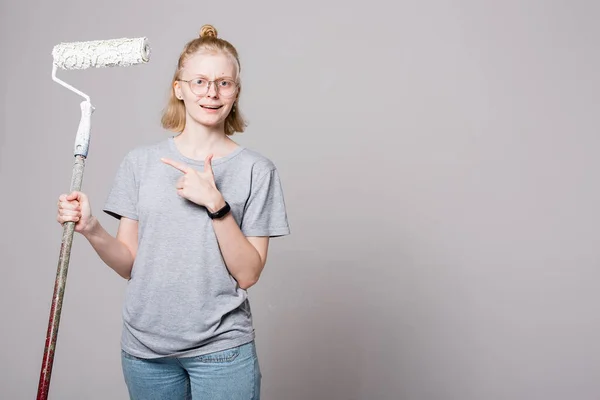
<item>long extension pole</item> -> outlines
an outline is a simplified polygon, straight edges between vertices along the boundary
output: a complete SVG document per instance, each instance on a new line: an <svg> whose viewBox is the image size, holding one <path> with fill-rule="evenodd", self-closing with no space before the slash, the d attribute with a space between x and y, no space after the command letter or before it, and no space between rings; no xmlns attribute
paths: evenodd
<svg viewBox="0 0 600 400"><path fill-rule="evenodd" d="M46 400L48 396L55 351L66 284L72 244L74 233L75 222L69 221L64 223L63 230L62 240L51 306L44 351L38 387L37 400ZM81 189L85 164L85 157L81 155L77 155L73 167L71 183L71 191L80 191Z"/></svg>

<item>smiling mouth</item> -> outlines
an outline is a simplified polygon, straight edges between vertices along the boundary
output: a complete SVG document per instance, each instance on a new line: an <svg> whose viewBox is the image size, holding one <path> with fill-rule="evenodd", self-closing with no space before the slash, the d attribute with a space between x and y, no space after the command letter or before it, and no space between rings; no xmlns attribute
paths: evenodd
<svg viewBox="0 0 600 400"><path fill-rule="evenodd" d="M219 109L223 106L222 105L216 106L209 106L201 105L199 106L206 109L215 110Z"/></svg>

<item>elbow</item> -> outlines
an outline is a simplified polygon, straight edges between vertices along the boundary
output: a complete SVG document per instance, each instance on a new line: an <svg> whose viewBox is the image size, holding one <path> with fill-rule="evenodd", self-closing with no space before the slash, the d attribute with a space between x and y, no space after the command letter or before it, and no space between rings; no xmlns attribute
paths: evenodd
<svg viewBox="0 0 600 400"><path fill-rule="evenodd" d="M241 289L246 290L253 286L258 282L262 272L265 265L264 261L258 256L256 263L252 268L248 268L244 273L240 274L236 277L238 284Z"/></svg>
<svg viewBox="0 0 600 400"><path fill-rule="evenodd" d="M246 290L253 286L258 282L260 277L261 271L257 271L257 272L250 274L245 274L244 276L240 276L237 280L238 284L240 288Z"/></svg>
<svg viewBox="0 0 600 400"><path fill-rule="evenodd" d="M131 271L127 271L129 272L124 272L118 273L122 278L126 280L130 280L131 278Z"/></svg>
<svg viewBox="0 0 600 400"><path fill-rule="evenodd" d="M115 269L115 270L118 274L120 276L124 279L129 281L131 279L133 267L133 260L130 264L129 262L128 265L120 269Z"/></svg>
<svg viewBox="0 0 600 400"><path fill-rule="evenodd" d="M238 284L241 289L246 290L253 286L258 282L259 278L258 276L254 277L247 277L243 279L238 280Z"/></svg>

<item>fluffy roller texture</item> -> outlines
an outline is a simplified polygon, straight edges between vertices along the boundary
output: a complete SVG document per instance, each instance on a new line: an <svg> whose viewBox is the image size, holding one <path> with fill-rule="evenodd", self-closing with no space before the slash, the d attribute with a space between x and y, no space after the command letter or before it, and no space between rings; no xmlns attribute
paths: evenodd
<svg viewBox="0 0 600 400"><path fill-rule="evenodd" d="M150 57L150 47L146 37L138 38L126 38L77 42L60 43L53 48L52 55L54 60L54 64L59 68L68 70L94 68L113 67L125 67L148 62Z"/></svg>

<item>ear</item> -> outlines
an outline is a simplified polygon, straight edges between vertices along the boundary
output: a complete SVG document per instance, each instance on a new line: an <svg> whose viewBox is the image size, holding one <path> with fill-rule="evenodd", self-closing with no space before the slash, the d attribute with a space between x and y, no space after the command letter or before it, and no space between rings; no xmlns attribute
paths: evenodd
<svg viewBox="0 0 600 400"><path fill-rule="evenodd" d="M178 81L175 81L173 84L173 88L175 97L181 100L183 96L182 95L182 91L181 86Z"/></svg>

